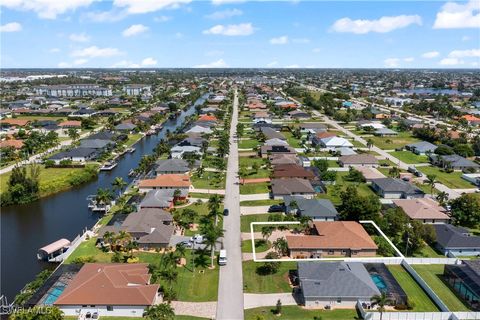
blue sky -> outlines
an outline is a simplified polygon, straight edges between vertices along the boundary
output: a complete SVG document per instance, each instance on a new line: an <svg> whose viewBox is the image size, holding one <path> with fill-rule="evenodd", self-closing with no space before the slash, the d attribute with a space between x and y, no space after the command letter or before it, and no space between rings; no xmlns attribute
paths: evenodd
<svg viewBox="0 0 480 320"><path fill-rule="evenodd" d="M365 68L380 67L403 68L478 68L480 63L480 0L451 2L429 1L255 1L223 0L201 1L177 0L122 0L104 1L82 0L1 0L1 67L181 67L273 67L277 68L300 67L356 67Z"/></svg>

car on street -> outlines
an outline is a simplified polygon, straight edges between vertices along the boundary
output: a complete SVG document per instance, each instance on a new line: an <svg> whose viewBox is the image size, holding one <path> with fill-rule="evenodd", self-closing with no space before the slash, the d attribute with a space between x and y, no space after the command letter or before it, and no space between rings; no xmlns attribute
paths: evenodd
<svg viewBox="0 0 480 320"><path fill-rule="evenodd" d="M220 266L223 266L227 264L227 254L225 249L222 249L221 251L220 249L219 260L218 262Z"/></svg>

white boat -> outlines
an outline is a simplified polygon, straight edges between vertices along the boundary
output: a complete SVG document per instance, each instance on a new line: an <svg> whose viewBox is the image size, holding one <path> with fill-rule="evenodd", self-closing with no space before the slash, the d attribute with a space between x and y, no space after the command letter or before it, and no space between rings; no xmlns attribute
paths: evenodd
<svg viewBox="0 0 480 320"><path fill-rule="evenodd" d="M109 171L116 167L117 165L117 163L115 162L108 162L104 164L100 169L102 171Z"/></svg>
<svg viewBox="0 0 480 320"><path fill-rule="evenodd" d="M134 151L137 150L133 147L129 148L126 150L130 153L136 152Z"/></svg>

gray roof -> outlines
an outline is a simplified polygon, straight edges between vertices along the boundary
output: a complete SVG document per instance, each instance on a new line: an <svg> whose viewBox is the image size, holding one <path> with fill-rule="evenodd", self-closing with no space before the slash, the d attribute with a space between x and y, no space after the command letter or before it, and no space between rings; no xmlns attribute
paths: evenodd
<svg viewBox="0 0 480 320"><path fill-rule="evenodd" d="M154 190L150 190L141 202L140 205L141 208L168 208L173 200L173 195L176 190L172 189L158 189ZM182 197L186 197L188 194L188 189L179 189Z"/></svg>
<svg viewBox="0 0 480 320"><path fill-rule="evenodd" d="M129 123L121 123L116 126L115 127L116 130L132 130L136 128L136 125Z"/></svg>
<svg viewBox="0 0 480 320"><path fill-rule="evenodd" d="M335 151L340 152L340 153L342 156L358 154L352 148L344 147L338 147L340 148L336 148Z"/></svg>
<svg viewBox="0 0 480 320"><path fill-rule="evenodd" d="M50 160L61 160L67 158L75 158L86 157L86 158L94 156L96 152L96 150L91 148L76 148L68 151L60 152L48 158Z"/></svg>
<svg viewBox="0 0 480 320"><path fill-rule="evenodd" d="M446 249L463 248L478 248L480 251L480 237L478 236L471 235L469 231L466 229L448 224L433 224L436 232L436 242L444 248Z"/></svg>
<svg viewBox="0 0 480 320"><path fill-rule="evenodd" d="M295 193L305 193L309 194L316 193L309 181L305 179L295 178L285 178L283 179L271 179L271 185L272 193L275 195L289 195Z"/></svg>
<svg viewBox="0 0 480 320"><path fill-rule="evenodd" d="M110 145L114 144L114 142L110 140L90 139L85 139L80 141L80 147L83 148L102 149Z"/></svg>
<svg viewBox="0 0 480 320"><path fill-rule="evenodd" d="M400 179L396 179L388 177L385 178L373 179L372 182L385 192L401 192L407 194L425 194L422 190L408 182Z"/></svg>
<svg viewBox="0 0 480 320"><path fill-rule="evenodd" d="M342 156L339 158L339 162L343 163L345 165L366 164L370 164L375 165L379 163L378 159L373 155L371 154L363 153L365 154L360 154L346 155Z"/></svg>
<svg viewBox="0 0 480 320"><path fill-rule="evenodd" d="M370 299L372 296L380 294L379 288L377 288L363 264L359 262L340 262L298 262L298 272L303 294L306 299L339 298L351 298Z"/></svg>
<svg viewBox="0 0 480 320"><path fill-rule="evenodd" d="M285 205L289 206L291 201L296 201L301 216L316 217L320 216L323 217L331 217L336 218L338 215L338 213L331 201L327 199L306 199L302 197L298 196L284 196Z"/></svg>
<svg viewBox="0 0 480 320"><path fill-rule="evenodd" d="M186 160L180 159L167 159L165 160L160 160L156 161L157 166L156 171L157 172L187 172L191 171Z"/></svg>
<svg viewBox="0 0 480 320"><path fill-rule="evenodd" d="M391 135L396 135L399 133L395 131L388 128L380 128L375 131L375 134L386 135L384 134Z"/></svg>
<svg viewBox="0 0 480 320"><path fill-rule="evenodd" d="M269 127L262 127L261 130L262 132L268 140L271 139L277 138L282 140L286 140L285 136L279 132L278 132L273 129Z"/></svg>
<svg viewBox="0 0 480 320"><path fill-rule="evenodd" d="M445 162L449 163L453 167L471 167L476 168L480 167L478 164L465 158L455 154L453 155L444 155L440 156L440 157L444 163Z"/></svg>
<svg viewBox="0 0 480 320"><path fill-rule="evenodd" d="M409 144L405 146L406 148L413 149L421 153L424 153L428 151L433 152L437 147L437 146L429 142L425 141L421 141L415 143Z"/></svg>

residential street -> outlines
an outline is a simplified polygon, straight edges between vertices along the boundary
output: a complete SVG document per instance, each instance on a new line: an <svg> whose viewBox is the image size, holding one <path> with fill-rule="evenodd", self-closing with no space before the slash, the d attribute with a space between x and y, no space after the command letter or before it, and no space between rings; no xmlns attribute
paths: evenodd
<svg viewBox="0 0 480 320"><path fill-rule="evenodd" d="M224 217L224 228L225 232L224 241L224 248L227 252L227 265L220 268L217 311L216 320L239 320L244 318L242 263L240 223L240 209L239 205L240 197L239 193L238 164L238 144L235 142L236 128L238 121L238 100L237 91L235 91L232 119L230 133L230 150L228 160L226 183L226 189L224 202L225 208L229 209L229 216Z"/></svg>

